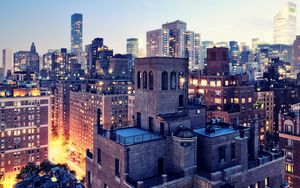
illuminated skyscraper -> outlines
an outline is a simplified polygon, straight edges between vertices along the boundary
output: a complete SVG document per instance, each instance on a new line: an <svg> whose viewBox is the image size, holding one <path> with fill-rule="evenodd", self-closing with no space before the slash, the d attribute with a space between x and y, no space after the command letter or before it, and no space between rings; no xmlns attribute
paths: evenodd
<svg viewBox="0 0 300 188"><path fill-rule="evenodd" d="M296 37L296 4L291 2L287 2L275 16L274 19L274 43L277 44L284 44L291 45L294 41Z"/></svg>
<svg viewBox="0 0 300 188"><path fill-rule="evenodd" d="M132 56L136 58L137 56L138 58L138 52L139 54L138 49L138 39L136 38L128 38L127 41L127 54L131 54Z"/></svg>
<svg viewBox="0 0 300 188"><path fill-rule="evenodd" d="M82 51L82 21L82 14L76 13L71 16L71 52L76 54Z"/></svg>
<svg viewBox="0 0 300 188"><path fill-rule="evenodd" d="M164 28L161 28L163 29L159 29L150 31L147 32L147 57L162 56L169 56L169 30Z"/></svg>

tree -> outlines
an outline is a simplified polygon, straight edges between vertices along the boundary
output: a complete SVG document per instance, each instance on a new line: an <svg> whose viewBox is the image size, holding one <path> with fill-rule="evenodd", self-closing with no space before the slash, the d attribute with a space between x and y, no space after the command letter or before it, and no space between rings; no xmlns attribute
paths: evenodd
<svg viewBox="0 0 300 188"><path fill-rule="evenodd" d="M16 178L18 181L23 180L29 177L36 176L39 172L39 166L38 166L31 162L29 162L26 166L25 165L17 175Z"/></svg>
<svg viewBox="0 0 300 188"><path fill-rule="evenodd" d="M48 160L44 160L40 165L39 173L42 174L48 174L55 165L51 162Z"/></svg>

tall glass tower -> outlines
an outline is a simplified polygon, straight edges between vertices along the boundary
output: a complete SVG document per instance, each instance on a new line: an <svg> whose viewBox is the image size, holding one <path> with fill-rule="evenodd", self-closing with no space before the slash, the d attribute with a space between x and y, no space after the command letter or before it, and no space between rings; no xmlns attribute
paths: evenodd
<svg viewBox="0 0 300 188"><path fill-rule="evenodd" d="M287 2L276 15L274 18L274 43L277 44L282 44L291 45L294 41L296 38L296 4L291 2Z"/></svg>
<svg viewBox="0 0 300 188"><path fill-rule="evenodd" d="M82 17L83 17L82 14L76 13L71 16L71 52L77 54L82 51Z"/></svg>
<svg viewBox="0 0 300 188"><path fill-rule="evenodd" d="M131 54L132 56L136 58L136 56L137 58L139 54L138 53L138 39L136 38L128 38L127 41L127 54Z"/></svg>

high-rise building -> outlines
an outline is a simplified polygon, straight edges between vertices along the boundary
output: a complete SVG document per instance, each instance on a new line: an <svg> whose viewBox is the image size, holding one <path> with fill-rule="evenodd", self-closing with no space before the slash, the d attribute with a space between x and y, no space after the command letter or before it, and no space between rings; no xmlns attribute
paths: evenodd
<svg viewBox="0 0 300 188"><path fill-rule="evenodd" d="M83 15L78 13L76 13L71 16L71 52L77 54L82 51L82 44L83 20Z"/></svg>
<svg viewBox="0 0 300 188"><path fill-rule="evenodd" d="M168 23L163 24L161 28L165 28L169 30L169 57L184 57L184 34L187 30L187 25L186 23L179 20L176 20L176 21Z"/></svg>
<svg viewBox="0 0 300 188"><path fill-rule="evenodd" d="M28 162L32 162L39 164L44 160L48 159L48 134L50 118L50 96L37 88L16 88L12 86L1 85L0 88L1 99L0 97L1 111L1 153L0 157L1 165L0 170L2 175L3 173L8 178L9 174L18 173Z"/></svg>
<svg viewBox="0 0 300 188"><path fill-rule="evenodd" d="M168 23L163 24L161 29L150 31L147 32L147 57L166 57L189 58L189 68L192 70L198 70L204 67L201 64L201 48L200 44L201 44L200 34L193 31L187 31L187 24L182 21L176 20L176 21Z"/></svg>
<svg viewBox="0 0 300 188"><path fill-rule="evenodd" d="M136 38L131 38L127 39L127 52L125 53L130 54L135 58L139 56L139 52L138 39Z"/></svg>
<svg viewBox="0 0 300 188"><path fill-rule="evenodd" d="M2 54L2 65L4 76L7 76L7 73L10 72L12 73L13 69L13 51L10 49L3 49Z"/></svg>
<svg viewBox="0 0 300 188"><path fill-rule="evenodd" d="M147 32L147 57L165 57L169 56L169 30L164 28L161 28L163 29L159 29L150 31Z"/></svg>
<svg viewBox="0 0 300 188"><path fill-rule="evenodd" d="M87 45L86 48L87 54L88 72L91 77L101 76L105 76L108 72L109 66L109 60L113 55L113 50L108 49L108 47L103 44L103 38L95 38L90 45Z"/></svg>
<svg viewBox="0 0 300 188"><path fill-rule="evenodd" d="M296 38L296 39L293 44L293 55L292 68L291 66L293 74L296 79L298 73L300 73L300 36L299 34Z"/></svg>
<svg viewBox="0 0 300 188"><path fill-rule="evenodd" d="M252 46L251 46L253 51L255 51L257 47L260 42L260 39L258 38L253 38L252 41Z"/></svg>
<svg viewBox="0 0 300 188"><path fill-rule="evenodd" d="M294 41L296 37L296 4L291 2L286 2L281 8L279 12L275 15L273 23L274 31L274 43L277 44L282 44L291 45Z"/></svg>
<svg viewBox="0 0 300 188"><path fill-rule="evenodd" d="M27 71L32 72L36 74L39 74L39 56L37 52L36 53L36 48L34 43L32 43L30 50L31 51L19 51L15 53L14 54L14 72L17 71Z"/></svg>

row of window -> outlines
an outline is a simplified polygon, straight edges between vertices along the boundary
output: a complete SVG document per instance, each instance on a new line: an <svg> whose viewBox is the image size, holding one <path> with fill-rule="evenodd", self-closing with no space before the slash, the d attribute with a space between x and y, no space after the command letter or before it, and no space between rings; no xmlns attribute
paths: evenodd
<svg viewBox="0 0 300 188"><path fill-rule="evenodd" d="M184 74L181 72L179 72L178 76L178 80L177 77L176 72L171 72L170 76L170 80L168 74L165 70L161 75L161 90L168 90L169 88L169 79L170 81L170 90L176 90L178 85L178 89L183 89L184 83L185 82L184 78ZM146 70L145 72L144 70L143 74L139 71L137 74L137 88L140 89L146 89L153 90L153 84L154 80L153 76L153 72L151 71L147 74Z"/></svg>

